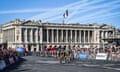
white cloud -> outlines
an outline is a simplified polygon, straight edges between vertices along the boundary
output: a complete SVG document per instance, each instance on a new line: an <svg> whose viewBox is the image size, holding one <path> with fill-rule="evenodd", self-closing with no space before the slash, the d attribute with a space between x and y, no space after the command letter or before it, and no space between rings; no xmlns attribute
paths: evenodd
<svg viewBox="0 0 120 72"><path fill-rule="evenodd" d="M78 5L74 7L71 7L70 10L73 9L73 10L69 15L67 19L68 22L77 22L81 21L85 19L92 18L90 17L97 16L95 18L99 15L106 13L109 13L109 11L114 9L119 8L119 5L115 4L119 2L120 2L120 1L113 1L106 3L105 3L101 5L102 4L94 6L92 5L95 3L102 2L100 1L94 1L96 2L91 2L86 4ZM60 19L61 19L61 15L60 15L56 17L48 17L51 19L46 19L46 21L54 21ZM90 11L94 11L94 12L84 15L82 15L78 17L75 18L74 15L80 15L80 14L85 12L89 12ZM95 9L99 9L99 8L103 9L99 11L95 11ZM111 6L114 8L109 7ZM105 16L103 15L102 15L103 17ZM82 9L83 8L85 9Z"/></svg>
<svg viewBox="0 0 120 72"><path fill-rule="evenodd" d="M89 7L84 7L85 9L84 10L77 10L71 13L69 17L68 20L71 19L74 15L78 15L85 12L94 11L95 9L99 9L99 8L105 9L105 10L103 10L103 11L107 11L107 8L109 8L111 6L115 5L116 3L118 3L118 1L110 2L109 3L105 3L101 5L96 5L96 6L89 6ZM88 16L88 14L85 15L83 16L86 16L87 15ZM77 8L80 8L80 7L77 7ZM119 1L120 2L120 1ZM101 11L102 12L102 11ZM89 17L90 17L90 16Z"/></svg>
<svg viewBox="0 0 120 72"><path fill-rule="evenodd" d="M116 12L114 13L110 13L103 15L101 15L94 17L82 20L82 22L85 22L89 20L90 21L91 20L98 19L102 20L100 19L107 19L115 16L119 16L120 14L120 12Z"/></svg>
<svg viewBox="0 0 120 72"><path fill-rule="evenodd" d="M74 12L70 13L70 16L68 17L69 18L75 15L75 14L80 13L77 10L84 9L85 6L91 5L103 1L103 0L97 0L97 1L96 0L91 1L90 3L85 3L85 4L76 4L76 5L71 4L71 5L67 5L60 8L61 9L61 13L56 13L59 14L59 17L57 16L57 17L51 17L48 14L47 17L49 17L50 19L47 19L47 21L50 21L50 20L56 20L56 19L59 19L60 17L62 18L61 16L63 15L63 11L62 8L65 8L68 7L68 9L72 10ZM53 16L57 14L53 13ZM42 15L41 13L40 15ZM38 18L39 18L39 15ZM33 17L34 18L34 16ZM79 2L78 3L79 3ZM61 13L62 13L62 14Z"/></svg>
<svg viewBox="0 0 120 72"><path fill-rule="evenodd" d="M53 8L51 8L50 12L48 9L46 12L39 14L36 15L29 18L27 19L37 19L35 20L39 19L43 19L54 16L59 15L59 18L61 14L62 15L66 9L70 9L68 8L73 7L82 3L83 1L82 0L80 1L66 5L62 7L56 8L51 9Z"/></svg>
<svg viewBox="0 0 120 72"><path fill-rule="evenodd" d="M63 12L64 13L67 8L69 12L69 15L67 19L65 20L68 22L78 22L90 20L98 18L103 18L107 16L108 17L115 15L116 17L119 13L120 12L115 12L111 13L111 11L113 11L115 9L120 8L120 5L117 3L120 3L120 0L114 0L106 2L105 1L107 0L90 0L92 1L86 0L80 0L80 1L69 4L58 8L54 8L40 9L28 9L16 10L0 11L0 14L4 14L19 13L26 13L35 12L39 12L39 14L33 16L27 19L28 21L28 19L32 19L36 20L40 19L44 21L54 21L59 20L57 21L62 21L63 16Z"/></svg>
<svg viewBox="0 0 120 72"><path fill-rule="evenodd" d="M112 11L114 9L120 8L120 5L115 5L117 6L112 6L112 8L109 8L96 11L92 13L90 13L86 15L79 17L81 18L76 18L69 20L71 22L76 21L74 22L78 21L76 22L85 20L89 19L93 19L94 17L94 19L98 17L96 16L100 16L103 17L107 14L111 14L110 11Z"/></svg>
<svg viewBox="0 0 120 72"><path fill-rule="evenodd" d="M1 9L0 14L8 14L19 13L23 13L36 12L47 12L59 9L57 8L48 8L44 9L24 9L12 10L6 10L2 11ZM70 4L66 5L65 7L68 8L68 7L76 5L82 2L83 1L85 0L83 0ZM63 8L63 7L61 8L62 10ZM65 8L64 9L65 11Z"/></svg>
<svg viewBox="0 0 120 72"><path fill-rule="evenodd" d="M37 12L42 12L50 10L51 9L22 9L20 10L10 10L0 11L0 14L9 14L20 13L24 13Z"/></svg>

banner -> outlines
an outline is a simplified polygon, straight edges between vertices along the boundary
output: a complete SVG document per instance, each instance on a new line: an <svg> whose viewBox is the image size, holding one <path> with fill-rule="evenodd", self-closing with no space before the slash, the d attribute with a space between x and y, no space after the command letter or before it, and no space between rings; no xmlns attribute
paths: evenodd
<svg viewBox="0 0 120 72"><path fill-rule="evenodd" d="M96 60L107 60L107 55L108 57L107 53L97 53L96 56Z"/></svg>
<svg viewBox="0 0 120 72"><path fill-rule="evenodd" d="M79 56L80 59L87 59L88 58L88 54L84 53L80 53Z"/></svg>

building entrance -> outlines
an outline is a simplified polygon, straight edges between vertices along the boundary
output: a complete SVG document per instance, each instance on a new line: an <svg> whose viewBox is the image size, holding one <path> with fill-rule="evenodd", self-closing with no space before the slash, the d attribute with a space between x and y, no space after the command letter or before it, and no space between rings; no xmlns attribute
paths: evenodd
<svg viewBox="0 0 120 72"><path fill-rule="evenodd" d="M28 44L28 51L31 51L31 45Z"/></svg>

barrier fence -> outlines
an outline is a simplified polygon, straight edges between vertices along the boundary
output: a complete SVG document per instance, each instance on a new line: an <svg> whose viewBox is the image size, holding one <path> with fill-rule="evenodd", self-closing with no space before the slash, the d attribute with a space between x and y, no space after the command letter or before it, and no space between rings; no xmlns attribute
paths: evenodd
<svg viewBox="0 0 120 72"><path fill-rule="evenodd" d="M10 56L12 57L2 59L1 61L0 59L0 70L2 70L11 65L19 61L20 59L20 57L18 56Z"/></svg>
<svg viewBox="0 0 120 72"><path fill-rule="evenodd" d="M0 70L2 70L11 65L21 60L20 59L20 58L23 54L23 52L19 52L14 49L10 48L9 49L5 48L4 49L0 49Z"/></svg>
<svg viewBox="0 0 120 72"><path fill-rule="evenodd" d="M80 60L80 59L85 60L101 60L116 61L120 61L120 48L119 48L115 50L110 48L106 50L100 49L102 50L98 50L94 48L90 48L88 49L77 49L77 50L75 49L71 50L70 48L71 56L72 58ZM0 70L2 70L10 65L15 63L20 60L20 56L36 56L49 57L53 57L58 58L59 56L59 51L60 53L59 49L53 50L48 50L50 51L46 50L37 52L23 51L25 52L19 52L12 50L2 49L4 50L0 50ZM64 51L66 51L65 49Z"/></svg>
<svg viewBox="0 0 120 72"><path fill-rule="evenodd" d="M120 53L110 53L112 54L102 52L94 53L84 53L81 52L77 53L73 53L73 55L72 56L76 59L81 59L94 60L103 60L116 61L120 61ZM57 58L58 57L58 53L60 52L54 51L55 52L47 51L43 51L39 52L30 52L24 55L29 56L29 55L36 56L49 57L53 57Z"/></svg>
<svg viewBox="0 0 120 72"><path fill-rule="evenodd" d="M103 52L99 53L92 53L80 52L75 52L77 53L73 53L72 57L73 55L74 59L76 59L80 60L78 59L89 60L101 60L116 61L120 61L120 53L110 53L112 54L106 53L101 53ZM49 57L53 57L57 58L58 57L58 53L60 52L57 51L43 51L39 52L27 52L20 55L29 56L36 56ZM0 60L0 70L2 70L11 65L19 61L20 60L20 56L12 56L8 57L3 58L5 59Z"/></svg>

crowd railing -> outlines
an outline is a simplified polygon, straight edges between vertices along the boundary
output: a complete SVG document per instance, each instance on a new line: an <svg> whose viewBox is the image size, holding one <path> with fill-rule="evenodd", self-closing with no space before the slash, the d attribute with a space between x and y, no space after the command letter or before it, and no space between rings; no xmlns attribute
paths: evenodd
<svg viewBox="0 0 120 72"><path fill-rule="evenodd" d="M77 52L79 53L74 53L73 55L75 59L80 59L78 60L82 59L93 60L101 60L114 61L120 61L120 53L112 53L110 54L106 52L98 52L94 53L84 52ZM58 51L50 52L52 51L40 51L38 52L30 52L27 54L25 55L28 56L32 56L30 55L35 56L48 57L53 57L57 58L58 56Z"/></svg>

